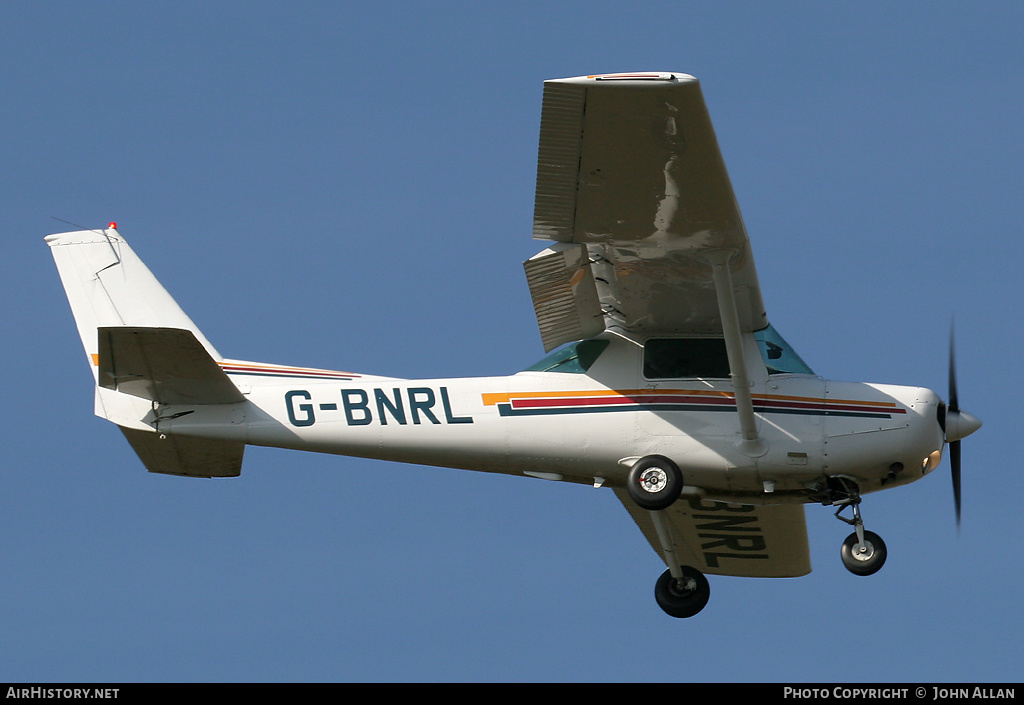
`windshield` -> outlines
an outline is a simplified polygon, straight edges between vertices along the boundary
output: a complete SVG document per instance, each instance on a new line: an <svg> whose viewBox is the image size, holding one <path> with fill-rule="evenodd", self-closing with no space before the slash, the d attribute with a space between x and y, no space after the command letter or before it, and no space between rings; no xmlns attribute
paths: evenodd
<svg viewBox="0 0 1024 705"><path fill-rule="evenodd" d="M586 372L609 344L609 340L583 340L560 348L525 370L528 371L572 373L582 374Z"/></svg>
<svg viewBox="0 0 1024 705"><path fill-rule="evenodd" d="M764 329L755 333L762 356L768 370L769 374L815 374L771 325Z"/></svg>

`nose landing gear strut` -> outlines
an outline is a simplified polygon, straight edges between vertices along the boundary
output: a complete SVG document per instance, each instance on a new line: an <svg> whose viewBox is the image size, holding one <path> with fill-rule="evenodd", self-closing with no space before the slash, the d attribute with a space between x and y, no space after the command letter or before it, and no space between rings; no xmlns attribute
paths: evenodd
<svg viewBox="0 0 1024 705"><path fill-rule="evenodd" d="M848 536L842 544L840 553L843 564L853 574L863 576L871 575L881 569L887 557L887 551L884 541L876 533L865 530L859 506L862 501L856 484L840 478L835 478L840 480L844 497L834 503L839 507L835 513L836 518L854 527L854 532ZM847 507L851 507L853 519L845 518L842 513Z"/></svg>

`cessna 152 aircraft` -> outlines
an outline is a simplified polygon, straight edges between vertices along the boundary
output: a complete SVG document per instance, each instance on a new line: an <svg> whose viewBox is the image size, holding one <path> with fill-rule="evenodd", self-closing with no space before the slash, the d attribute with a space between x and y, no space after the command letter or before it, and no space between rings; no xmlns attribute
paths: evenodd
<svg viewBox="0 0 1024 705"><path fill-rule="evenodd" d="M544 85L533 236L551 245L523 264L547 357L520 373L500 377L414 380L225 359L161 286L114 226L47 236L96 382L95 413L117 424L150 472L197 477L239 476L245 445L268 446L542 478L611 488L667 566L654 591L661 609L675 617L692 617L709 601L707 574L770 577L800 576L811 571L803 503L835 505L837 517L855 528L840 548L843 564L856 575L872 575L887 558L884 542L864 527L859 507L864 494L911 483L935 469L949 443L957 518L960 512L960 441L982 424L958 405L951 349L949 402L925 388L824 380L816 376L768 322L747 236L696 78L681 73L633 73L551 80Z"/></svg>

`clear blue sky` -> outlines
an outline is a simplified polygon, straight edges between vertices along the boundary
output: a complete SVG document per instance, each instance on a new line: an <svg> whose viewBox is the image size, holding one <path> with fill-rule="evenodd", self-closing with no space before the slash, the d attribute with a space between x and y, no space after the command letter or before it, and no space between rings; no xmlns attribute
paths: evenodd
<svg viewBox="0 0 1024 705"><path fill-rule="evenodd" d="M1022 243L1024 9L1016 3L675 3L16 2L0 5L3 320L9 360L0 427L5 454L0 518L0 681L621 681L1020 681L1021 535ZM692 621L668 619L653 602L653 583L664 567L610 492L541 481L251 448L239 480L201 481L147 474L116 428L93 416L91 379L44 236L70 228L53 217L96 228L112 220L219 349L228 357L411 377L505 374L523 368L543 355L520 262L543 247L530 238L542 80L549 78L630 70L677 70L699 76L752 241L769 318L819 374L833 378L945 387L949 323L956 318L961 404L986 422L964 445L964 522L958 537L947 466L917 484L867 498L865 520L889 543L889 563L870 579L847 574L837 554L848 529L824 506L807 507L814 572L792 581L711 577L712 603Z"/></svg>

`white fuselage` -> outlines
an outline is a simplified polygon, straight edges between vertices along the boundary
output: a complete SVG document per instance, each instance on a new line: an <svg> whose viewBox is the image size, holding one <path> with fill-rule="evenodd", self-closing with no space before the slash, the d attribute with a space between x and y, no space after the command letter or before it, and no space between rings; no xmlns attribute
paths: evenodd
<svg viewBox="0 0 1024 705"><path fill-rule="evenodd" d="M142 421L163 433L237 440L250 444L622 487L633 459L652 454L667 456L680 465L688 490L708 497L758 503L815 501L828 476L846 476L867 492L914 481L935 467L944 440L937 419L938 395L924 388L827 381L809 374L768 374L762 361L750 381L761 441L754 450L740 439L730 379L646 380L640 365L641 344L614 334L604 334L610 345L586 372L528 371L501 377L413 380L335 373L280 376L273 367L249 364L244 375L233 374L230 362L223 365L247 398L242 404L159 408ZM750 338L751 360L760 359Z"/></svg>

